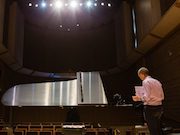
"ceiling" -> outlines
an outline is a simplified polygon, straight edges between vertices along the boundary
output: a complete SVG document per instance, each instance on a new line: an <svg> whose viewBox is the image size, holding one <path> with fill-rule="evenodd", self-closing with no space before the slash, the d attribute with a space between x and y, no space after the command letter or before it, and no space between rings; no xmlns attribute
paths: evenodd
<svg viewBox="0 0 180 135"><path fill-rule="evenodd" d="M48 0L43 2L46 2L46 7L42 7L42 0L30 0L26 1L22 0L17 0L20 8L24 16L24 54L23 63L24 67L30 68L36 70L44 72L56 72L83 71L99 71L106 70L115 66L116 64L116 53L115 30L115 24L114 24L116 12L118 8L120 3L114 0L104 0L92 1L92 7L87 7L87 1L81 0L78 5L78 8L70 8L71 1L61 1L65 3L62 9L55 7L54 1ZM79 5L81 2L82 6ZM94 5L96 2L97 6Z"/></svg>

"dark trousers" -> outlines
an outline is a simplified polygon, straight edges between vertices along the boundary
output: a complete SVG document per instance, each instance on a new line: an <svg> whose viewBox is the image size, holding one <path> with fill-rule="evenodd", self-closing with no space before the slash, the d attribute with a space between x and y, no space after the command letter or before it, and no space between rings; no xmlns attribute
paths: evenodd
<svg viewBox="0 0 180 135"><path fill-rule="evenodd" d="M146 121L151 135L162 135L161 124L161 118L163 111L163 107L161 106L153 106L145 105L144 108L144 116Z"/></svg>

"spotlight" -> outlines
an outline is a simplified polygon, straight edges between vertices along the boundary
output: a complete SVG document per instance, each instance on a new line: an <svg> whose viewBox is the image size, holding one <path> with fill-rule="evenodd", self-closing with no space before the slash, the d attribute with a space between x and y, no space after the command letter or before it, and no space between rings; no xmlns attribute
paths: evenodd
<svg viewBox="0 0 180 135"><path fill-rule="evenodd" d="M81 6L84 4L82 3L78 4Z"/></svg>
<svg viewBox="0 0 180 135"><path fill-rule="evenodd" d="M101 5L104 6L104 3L102 1Z"/></svg>
<svg viewBox="0 0 180 135"><path fill-rule="evenodd" d="M87 4L87 7L91 7L92 6L92 2L90 1L89 1L85 4Z"/></svg>
<svg viewBox="0 0 180 135"><path fill-rule="evenodd" d="M63 5L64 4L60 1L56 1L55 6L57 8L61 8Z"/></svg>
<svg viewBox="0 0 180 135"><path fill-rule="evenodd" d="M30 8L32 5L32 3L27 4L29 5Z"/></svg>
<svg viewBox="0 0 180 135"><path fill-rule="evenodd" d="M54 5L51 3L48 5L51 7Z"/></svg>
<svg viewBox="0 0 180 135"><path fill-rule="evenodd" d="M97 3L94 3L94 6L97 6Z"/></svg>
<svg viewBox="0 0 180 135"><path fill-rule="evenodd" d="M70 7L76 8L77 6L77 2L75 1L71 1L70 5L72 6Z"/></svg>
<svg viewBox="0 0 180 135"><path fill-rule="evenodd" d="M111 5L112 4L108 3L108 7L111 7Z"/></svg>
<svg viewBox="0 0 180 135"><path fill-rule="evenodd" d="M35 7L38 7L40 5L36 4L35 3Z"/></svg>
<svg viewBox="0 0 180 135"><path fill-rule="evenodd" d="M41 5L43 8L46 7L46 3L44 2L42 2Z"/></svg>

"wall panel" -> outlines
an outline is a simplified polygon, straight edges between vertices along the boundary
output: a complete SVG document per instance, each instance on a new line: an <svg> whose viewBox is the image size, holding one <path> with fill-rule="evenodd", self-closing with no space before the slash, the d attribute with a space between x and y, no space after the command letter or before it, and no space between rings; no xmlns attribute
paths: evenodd
<svg viewBox="0 0 180 135"><path fill-rule="evenodd" d="M1 0L0 3L0 44L2 44L3 40L3 32L4 18L4 12L5 8L4 10L5 5L4 7L5 3L5 0Z"/></svg>
<svg viewBox="0 0 180 135"><path fill-rule="evenodd" d="M180 108L180 61L180 30L179 30L176 32L171 36L162 42L159 47L157 47L152 51L148 54L147 53L146 61L148 64L154 75L163 83L165 94L165 103L164 101L165 109L165 115L166 117L174 120L180 122L180 116L179 118Z"/></svg>
<svg viewBox="0 0 180 135"><path fill-rule="evenodd" d="M138 41L141 42L144 37L148 34L149 34L150 31L156 23L160 20L161 16L160 5L160 1L158 0L144 0L142 1L136 0L135 5L136 19L137 25Z"/></svg>
<svg viewBox="0 0 180 135"><path fill-rule="evenodd" d="M161 0L161 11L162 15L165 14L165 13L169 8L175 1L176 0Z"/></svg>

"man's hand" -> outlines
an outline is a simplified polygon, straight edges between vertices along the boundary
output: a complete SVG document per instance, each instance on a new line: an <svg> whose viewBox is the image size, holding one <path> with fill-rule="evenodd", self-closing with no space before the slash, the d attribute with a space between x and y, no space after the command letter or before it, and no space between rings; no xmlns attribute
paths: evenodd
<svg viewBox="0 0 180 135"><path fill-rule="evenodd" d="M141 101L141 98L138 96L132 96L133 101Z"/></svg>

